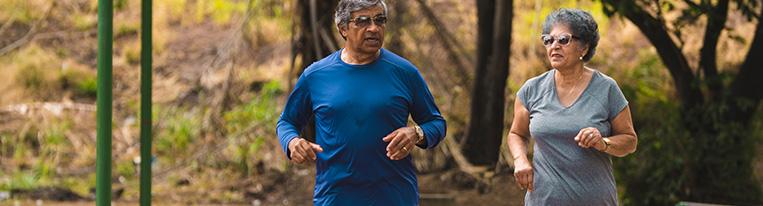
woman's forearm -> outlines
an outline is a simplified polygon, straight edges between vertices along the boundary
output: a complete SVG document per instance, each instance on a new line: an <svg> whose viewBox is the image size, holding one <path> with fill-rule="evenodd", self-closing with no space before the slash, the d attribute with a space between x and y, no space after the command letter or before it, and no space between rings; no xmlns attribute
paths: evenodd
<svg viewBox="0 0 763 206"><path fill-rule="evenodd" d="M527 159L527 138L521 137L520 135L513 133L508 134L508 139L507 143L513 160L517 162L517 159Z"/></svg>
<svg viewBox="0 0 763 206"><path fill-rule="evenodd" d="M635 152L637 145L637 137L633 134L620 134L608 137L607 137L609 145L604 147L599 150L608 154L619 157L623 157L631 153Z"/></svg>

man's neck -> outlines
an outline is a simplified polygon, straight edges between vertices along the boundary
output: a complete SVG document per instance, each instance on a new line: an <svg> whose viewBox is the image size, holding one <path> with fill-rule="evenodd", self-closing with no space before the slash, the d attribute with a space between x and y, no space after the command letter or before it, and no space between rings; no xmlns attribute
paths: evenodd
<svg viewBox="0 0 763 206"><path fill-rule="evenodd" d="M374 61L378 58L380 54L380 50L374 53L367 53L355 52L350 49L346 48L342 50L341 55L341 59L346 63L356 65L361 65L368 64Z"/></svg>

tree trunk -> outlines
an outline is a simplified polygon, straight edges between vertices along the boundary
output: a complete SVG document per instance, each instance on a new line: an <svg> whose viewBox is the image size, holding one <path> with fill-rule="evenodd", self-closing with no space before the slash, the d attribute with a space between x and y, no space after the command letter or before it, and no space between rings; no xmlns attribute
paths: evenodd
<svg viewBox="0 0 763 206"><path fill-rule="evenodd" d="M763 87L763 81L759 80L763 77L763 70L760 65L763 65L763 25L760 23L763 22L763 17L760 17L755 32L751 46L736 78L731 85L731 97L738 101L735 102L736 106L731 106L732 110L729 118L734 119L739 119L745 122L749 122L755 112L755 108L763 97L763 92L759 89ZM760 13L763 13L763 9L762 8Z"/></svg>
<svg viewBox="0 0 763 206"><path fill-rule="evenodd" d="M388 33L390 37L388 42L386 48L395 53L403 57L407 56L405 53L404 48L401 37L402 37L402 27L405 23L406 18L404 16L407 11L407 0L395 0L387 2L390 7L389 21L386 27L389 31Z"/></svg>
<svg viewBox="0 0 763 206"><path fill-rule="evenodd" d="M505 93L506 80L509 73L509 61L512 9L512 0L478 0L478 58L474 84L472 91L471 116L467 133L462 145L463 152L471 164L483 166L490 166L495 164L498 160L504 125Z"/></svg>

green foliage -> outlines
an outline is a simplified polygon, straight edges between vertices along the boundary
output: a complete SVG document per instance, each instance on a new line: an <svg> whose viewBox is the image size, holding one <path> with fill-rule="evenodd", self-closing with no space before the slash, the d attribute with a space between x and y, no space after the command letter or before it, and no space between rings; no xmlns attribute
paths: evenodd
<svg viewBox="0 0 763 206"><path fill-rule="evenodd" d="M246 11L247 5L246 1L213 0L200 0L195 2L196 3L195 16L196 21L202 21L206 17L210 17L215 23L222 24L230 23L231 17L237 14L242 14Z"/></svg>
<svg viewBox="0 0 763 206"><path fill-rule="evenodd" d="M84 31L95 28L97 23L97 19L94 15L86 13L76 13L71 16L71 17L70 21L74 28L80 31Z"/></svg>
<svg viewBox="0 0 763 206"><path fill-rule="evenodd" d="M48 180L49 178L53 173L51 170L51 164L50 164L44 159L39 159L33 170L33 174L35 174L35 178L38 182L39 183L43 182L43 180Z"/></svg>
<svg viewBox="0 0 763 206"><path fill-rule="evenodd" d="M706 103L703 107L689 112L687 120L683 120L693 129L693 143L690 152L691 161L688 167L693 170L694 179L685 186L694 189L685 196L690 199L698 201L727 204L763 204L763 194L760 187L755 180L753 172L753 162L759 137L754 136L755 132L748 129L748 125L738 121L727 121L726 116L730 110L729 106L720 102ZM733 105L737 107L749 107L751 103L745 101Z"/></svg>
<svg viewBox="0 0 763 206"><path fill-rule="evenodd" d="M60 80L63 89L71 89L77 96L82 97L86 97L95 98L97 93L97 77L95 73L84 69L70 68L72 69L65 69L60 76Z"/></svg>
<svg viewBox="0 0 763 206"><path fill-rule="evenodd" d="M639 139L637 152L624 158L615 158L613 163L618 184L622 187L620 196L624 205L672 205L679 201L679 188L687 179L684 165L688 162L688 152L686 146L692 144L690 136L681 124L678 104L665 98L650 98L654 96L663 96L665 91L659 92L642 87L649 87L643 84L634 87L623 85L623 89L631 103L633 118Z"/></svg>
<svg viewBox="0 0 763 206"><path fill-rule="evenodd" d="M172 16L182 16L186 11L186 5L187 1L185 0L163 0L165 1L160 1L155 3L161 4L165 7L169 9L169 15ZM204 2L202 1L197 1L200 2Z"/></svg>
<svg viewBox="0 0 763 206"><path fill-rule="evenodd" d="M29 158L29 157L33 157L39 155L40 147L41 143L37 137L38 130L36 126L31 126L18 135L16 139L10 144L15 146L13 148L14 152L13 157L16 160L25 160Z"/></svg>
<svg viewBox="0 0 763 206"><path fill-rule="evenodd" d="M128 1L126 0L114 0L113 6L116 11L121 11L127 8L128 6Z"/></svg>
<svg viewBox="0 0 763 206"><path fill-rule="evenodd" d="M65 135L70 130L71 126L71 121L64 119L57 119L47 124L43 126L45 126L41 133L37 133L43 136L39 146L41 151L40 158L44 161L50 161L54 163L54 164L59 162L53 162L57 155L65 152L64 149L69 146L69 142Z"/></svg>
<svg viewBox="0 0 763 206"><path fill-rule="evenodd" d="M178 109L174 109L168 110L166 114L159 114L163 116L166 115L167 117L161 120L164 128L159 130L159 134L157 135L155 140L156 144L156 149L159 155L167 154L171 154L175 155L187 152L186 150L193 140L197 138L200 134L200 119L195 112L180 108Z"/></svg>
<svg viewBox="0 0 763 206"><path fill-rule="evenodd" d="M129 64L136 65L140 63L141 59L141 54L140 47L136 44L134 44L125 49L126 51L124 52L125 58Z"/></svg>
<svg viewBox="0 0 763 206"><path fill-rule="evenodd" d="M282 92L279 81L272 81L265 84L257 96L248 103L243 106L234 108L230 111L225 113L223 117L227 123L226 127L229 132L234 133L238 132L248 127L253 124L268 125L268 127L275 125L278 117L278 106L276 100L276 96Z"/></svg>
<svg viewBox="0 0 763 206"><path fill-rule="evenodd" d="M116 26L114 34L114 37L117 38L124 36L133 35L137 35L139 31L140 27L140 24L136 22L116 22Z"/></svg>
<svg viewBox="0 0 763 206"><path fill-rule="evenodd" d="M254 165L257 152L264 143L266 137L260 136L255 136L252 138L247 138L243 140L249 143L242 143L230 146L234 149L233 161L237 164L240 171L244 176L248 176L251 174L250 170Z"/></svg>
<svg viewBox="0 0 763 206"><path fill-rule="evenodd" d="M686 146L691 144L690 136L681 123L678 103L669 98L670 84L669 76L662 74L665 70L656 54L647 50L641 50L638 56L639 62L637 68L629 69L624 80L620 85L624 94L629 101L633 116L634 125L639 139L637 152L623 158L615 158L613 164L620 191L619 195L624 205L671 205L681 200L678 193L681 185L687 181L684 165L689 161L687 155Z"/></svg>
<svg viewBox="0 0 763 206"><path fill-rule="evenodd" d="M135 168L136 167L132 162L132 161L127 160L129 161L120 161L115 164L116 169L115 170L115 171L117 175L127 177L127 178L134 177L136 173Z"/></svg>
<svg viewBox="0 0 763 206"><path fill-rule="evenodd" d="M30 189L38 187L38 179L36 175L32 173L24 172L16 172L12 174L11 173L10 178L4 178L0 179L0 190L4 190L6 191L14 189Z"/></svg>
<svg viewBox="0 0 763 206"><path fill-rule="evenodd" d="M87 180L87 178L69 177L62 177L60 181L59 182L60 186L64 188L67 188L76 193L81 195L90 193L90 188L94 188L95 187L95 183L93 181L92 185L89 181L85 181Z"/></svg>
<svg viewBox="0 0 763 206"><path fill-rule="evenodd" d="M90 76L92 77L86 78L76 84L76 92L82 95L91 97L95 97L97 93L97 78L94 76Z"/></svg>
<svg viewBox="0 0 763 206"><path fill-rule="evenodd" d="M265 138L268 138L275 133L274 129L279 113L278 109L279 107L276 100L278 95L282 93L279 82L272 81L264 84L262 88L250 102L244 105L234 108L230 111L225 113L223 116L227 123L226 128L232 134L237 134L242 133L236 144L230 145L228 149L232 152L232 161L238 165L241 174L247 176L251 174L250 170L254 165L256 161L258 151L265 142Z"/></svg>
<svg viewBox="0 0 763 206"><path fill-rule="evenodd" d="M96 92L96 75L94 71L86 69L81 66L64 62L52 51L45 50L35 45L31 45L17 52L12 58L11 62L8 66L16 68L14 76L17 85L21 86L24 90L33 96L43 99L53 98L61 93L61 90L68 90L74 93L78 97L88 97L95 98Z"/></svg>
<svg viewBox="0 0 763 206"><path fill-rule="evenodd" d="M693 201L734 204L759 202L760 192L757 184L739 176L752 177L752 159L755 155L755 145L760 138L755 133L736 122L725 121L724 116L729 109L720 102L706 103L700 108L684 112L681 104L670 97L672 83L664 68L655 54L645 51L640 53L638 67L628 70L626 81L621 86L631 106L634 124L639 138L638 151L624 158L614 158L614 168L620 190L620 196L624 205L673 205L680 201ZM741 102L740 106L757 106ZM713 188L708 191L701 188Z"/></svg>
<svg viewBox="0 0 763 206"><path fill-rule="evenodd" d="M37 188L41 186L49 185L52 183L51 176L53 172L50 164L46 163L44 160L40 160L32 169L31 171L27 170L17 171L7 174L0 172L0 176L7 177L10 178L0 178L0 190L12 190L16 189L27 190Z"/></svg>
<svg viewBox="0 0 763 206"><path fill-rule="evenodd" d="M34 65L27 65L22 68L23 72L18 72L15 79L26 89L33 91L38 91L48 88L48 81L45 79L46 75L42 68L38 67Z"/></svg>

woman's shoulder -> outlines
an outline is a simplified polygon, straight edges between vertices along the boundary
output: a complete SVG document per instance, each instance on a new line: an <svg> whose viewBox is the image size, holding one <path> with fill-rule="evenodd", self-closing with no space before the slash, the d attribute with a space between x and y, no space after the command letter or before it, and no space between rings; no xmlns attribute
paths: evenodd
<svg viewBox="0 0 763 206"><path fill-rule="evenodd" d="M597 83L594 85L597 85L601 87L608 88L613 86L617 87L617 82L615 79L600 71L595 69L590 69L594 72L593 73L595 79L594 83Z"/></svg>
<svg viewBox="0 0 763 206"><path fill-rule="evenodd" d="M551 81L553 81L553 74L554 70L552 69L541 74L533 77L525 81L525 82L522 87L535 88L541 87L547 84Z"/></svg>
<svg viewBox="0 0 763 206"><path fill-rule="evenodd" d="M541 74L533 77L525 81L525 82L520 88L517 92L517 95L521 98L525 99L528 101L532 101L543 96L547 93L552 91L553 86L554 74L554 70L552 69Z"/></svg>

